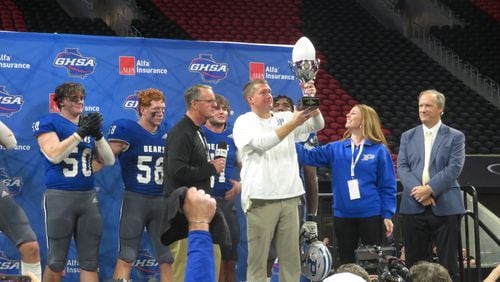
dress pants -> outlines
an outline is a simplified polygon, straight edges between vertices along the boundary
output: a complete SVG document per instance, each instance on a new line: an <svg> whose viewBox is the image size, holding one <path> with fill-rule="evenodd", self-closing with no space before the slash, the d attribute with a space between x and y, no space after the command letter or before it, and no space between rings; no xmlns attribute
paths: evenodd
<svg viewBox="0 0 500 282"><path fill-rule="evenodd" d="M419 214L405 215L404 228L404 238L406 261L409 268L418 261L431 261L432 255L432 242L436 246L439 263L447 269L453 281L459 281L458 258L458 229L459 215L441 216L434 215L431 208L427 207L423 213Z"/></svg>

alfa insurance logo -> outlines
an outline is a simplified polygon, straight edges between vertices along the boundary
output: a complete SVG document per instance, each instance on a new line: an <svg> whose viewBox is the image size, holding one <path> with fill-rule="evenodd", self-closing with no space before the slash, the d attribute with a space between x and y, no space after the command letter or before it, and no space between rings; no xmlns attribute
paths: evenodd
<svg viewBox="0 0 500 282"><path fill-rule="evenodd" d="M5 85L0 85L0 116L5 116L9 117L13 115L15 113L20 111L24 103L23 96L19 95L14 95L9 93Z"/></svg>
<svg viewBox="0 0 500 282"><path fill-rule="evenodd" d="M135 57L133 56L120 56L119 59L119 74L122 75L127 75L132 76L136 74L135 71Z"/></svg>
<svg viewBox="0 0 500 282"><path fill-rule="evenodd" d="M204 82L208 82L216 84L221 80L225 79L229 70L227 63L219 63L215 61L212 54L199 54L199 57L192 59L192 60L189 66L189 72L198 72Z"/></svg>
<svg viewBox="0 0 500 282"><path fill-rule="evenodd" d="M126 76L134 76L138 74L151 75L166 75L168 72L167 67L163 66L158 67L159 62L154 62L148 59L144 58L138 58L137 60L135 56L119 56L119 74Z"/></svg>
<svg viewBox="0 0 500 282"><path fill-rule="evenodd" d="M259 79L265 79L265 64L261 62L250 62L249 64L249 68L250 80Z"/></svg>
<svg viewBox="0 0 500 282"><path fill-rule="evenodd" d="M96 61L95 57L85 57L80 53L78 48L65 48L65 52L59 52L54 60L53 65L56 67L62 67L66 68L68 76L73 77L78 77L83 79L94 72L96 65Z"/></svg>

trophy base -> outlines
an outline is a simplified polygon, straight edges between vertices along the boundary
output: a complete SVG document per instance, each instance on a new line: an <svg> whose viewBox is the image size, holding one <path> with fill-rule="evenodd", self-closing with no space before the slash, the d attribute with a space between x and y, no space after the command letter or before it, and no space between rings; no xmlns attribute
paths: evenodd
<svg viewBox="0 0 500 282"><path fill-rule="evenodd" d="M303 110L308 108L311 109L315 109L320 107L320 101L319 97L302 97L299 103L299 110Z"/></svg>

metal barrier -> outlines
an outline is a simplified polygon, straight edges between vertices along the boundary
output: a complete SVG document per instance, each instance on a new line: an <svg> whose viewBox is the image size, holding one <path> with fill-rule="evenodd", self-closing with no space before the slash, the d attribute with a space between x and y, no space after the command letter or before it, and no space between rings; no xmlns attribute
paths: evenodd
<svg viewBox="0 0 500 282"><path fill-rule="evenodd" d="M449 48L445 47L440 40L431 35L429 35L427 29L413 22L411 30L411 40L421 48L425 52L442 66L462 81L472 89L496 106L500 108L500 85L491 78L481 73L480 70L473 65L459 57L459 55Z"/></svg>
<svg viewBox="0 0 500 282"><path fill-rule="evenodd" d="M476 262L475 266L476 272L476 279L472 280L472 270L469 259L467 257L467 268L464 267L464 260L462 250L462 245L463 245L461 233L459 235L459 262L461 277L461 281L482 281L481 266L482 262L480 246L480 236L479 234L480 228L500 247L500 240L494 232L492 232L490 228L479 219L479 213L477 192L474 186L465 186L460 188L463 191L464 205L466 212L464 216L465 246L467 256L470 252L470 240L469 219L473 220L473 227L475 254L475 258ZM469 208L468 205L467 196L472 197L472 212Z"/></svg>
<svg viewBox="0 0 500 282"><path fill-rule="evenodd" d="M460 188L463 191L464 205L466 212L464 216L465 228L465 245L467 257L470 253L470 241L469 218L472 218L473 222L474 242L475 249L476 269L477 281L482 281L481 270L481 254L480 249L479 226L478 205L477 192L474 186L465 186ZM465 275L464 260L462 249L463 244L462 240L460 224L461 220L459 222L459 242L457 247L459 256L459 266L461 281L471 281L471 269L470 260L471 259L467 258L467 276ZM472 211L468 209L467 195L470 195L472 198ZM464 280L465 277L468 280Z"/></svg>

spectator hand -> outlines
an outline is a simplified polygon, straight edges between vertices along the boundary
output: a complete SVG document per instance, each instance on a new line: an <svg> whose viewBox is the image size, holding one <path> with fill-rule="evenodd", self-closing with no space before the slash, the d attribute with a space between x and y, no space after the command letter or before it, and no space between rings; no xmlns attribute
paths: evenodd
<svg viewBox="0 0 500 282"><path fill-rule="evenodd" d="M318 234L317 225L317 223L313 221L305 221L302 226L300 231L300 235L305 238L309 240L317 238Z"/></svg>
<svg viewBox="0 0 500 282"><path fill-rule="evenodd" d="M93 135L98 128L99 132L102 124L102 119L103 121L102 115L99 113L94 113L96 114L91 114L83 119L79 126L78 130L76 132L82 139L86 137L86 136Z"/></svg>
<svg viewBox="0 0 500 282"><path fill-rule="evenodd" d="M183 206L183 211L189 224L189 230L204 230L208 231L210 223L215 214L216 208L216 203L215 199L208 194L206 194L203 190L199 190L194 187L192 187L187 190Z"/></svg>

